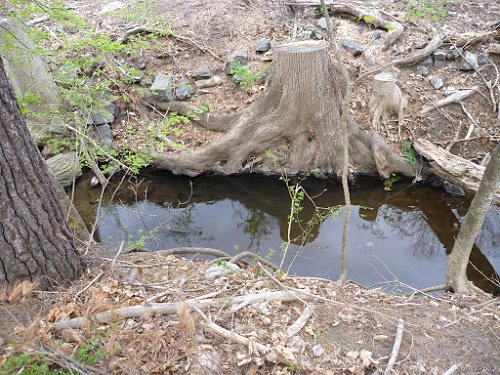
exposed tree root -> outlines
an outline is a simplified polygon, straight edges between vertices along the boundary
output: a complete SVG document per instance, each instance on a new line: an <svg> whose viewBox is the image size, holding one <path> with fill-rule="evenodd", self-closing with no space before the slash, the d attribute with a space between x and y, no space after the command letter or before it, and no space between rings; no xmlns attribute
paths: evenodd
<svg viewBox="0 0 500 375"><path fill-rule="evenodd" d="M443 44L443 41L447 34L443 32L439 32L435 33L433 37L426 46L426 47L422 49L416 53L410 56L398 59L393 62L393 65L397 67L401 67L414 65L424 60L428 57Z"/></svg>
<svg viewBox="0 0 500 375"><path fill-rule="evenodd" d="M191 176L209 172L227 175L241 172L251 162L251 171L269 174L278 174L284 170L291 174L308 173L313 172L320 175L341 174L342 148L339 132L344 85L338 77L338 71L329 58L326 41L308 41L288 44L277 48L264 94L239 115L228 115L216 118L204 113L197 123L212 130L226 132L221 138L200 149L172 154L154 155L154 164L159 168L171 170L175 173ZM356 124L349 123L349 136L350 172L361 174L378 174L387 179L392 172L397 172L410 176L416 175L414 169L405 163L401 157L393 152L377 134L361 130ZM185 113L191 110L189 106L178 102L156 103L148 95L145 100L161 109Z"/></svg>
<svg viewBox="0 0 500 375"><path fill-rule="evenodd" d="M469 45L475 44L486 40L500 36L500 30L493 30L495 31L483 32L474 32L462 34L457 34L450 37L451 42L457 47L463 47Z"/></svg>

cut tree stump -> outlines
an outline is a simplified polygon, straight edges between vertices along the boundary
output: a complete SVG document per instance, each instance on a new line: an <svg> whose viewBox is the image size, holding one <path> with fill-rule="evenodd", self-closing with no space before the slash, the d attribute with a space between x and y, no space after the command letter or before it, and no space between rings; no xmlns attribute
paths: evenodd
<svg viewBox="0 0 500 375"><path fill-rule="evenodd" d="M387 122L393 120L397 121L398 127L398 135L401 140L401 124L403 117L403 110L406 105L406 100L397 84L397 79L392 73L384 72L376 75L373 80L373 86L372 95L369 102L369 107L374 113L372 124L374 130L379 131L379 124L382 124L385 128L385 129L388 134Z"/></svg>
<svg viewBox="0 0 500 375"><path fill-rule="evenodd" d="M416 151L427 159L431 166L431 171L436 175L447 181L451 182L470 192L477 192L485 170L485 167L474 163L453 154L425 139L417 139L413 145ZM498 187L494 199L495 203L500 204L500 187Z"/></svg>
<svg viewBox="0 0 500 375"><path fill-rule="evenodd" d="M160 168L191 176L209 172L227 175L246 171L280 175L284 171L290 174L311 173L322 175L340 174L342 163L342 145L340 137L340 118L345 86L337 67L332 61L326 41L304 41L285 44L276 48L273 61L269 69L265 91L256 101L237 116L231 115L220 118L222 125L217 127L218 116L205 117L200 124L226 133L221 138L198 150L155 155L153 159L155 165ZM376 133L362 130L355 123L349 123L350 170L354 174L378 174L385 178L395 171L413 177L416 171L398 155L394 153ZM173 103L156 103L150 94L144 99L158 108L178 107Z"/></svg>

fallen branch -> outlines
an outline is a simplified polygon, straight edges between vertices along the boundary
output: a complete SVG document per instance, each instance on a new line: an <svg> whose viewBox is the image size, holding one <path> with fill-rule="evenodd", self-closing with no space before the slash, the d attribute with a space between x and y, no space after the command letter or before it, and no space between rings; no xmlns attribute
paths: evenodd
<svg viewBox="0 0 500 375"><path fill-rule="evenodd" d="M278 269L279 267L274 264L266 259L262 258L260 255L247 251L245 251L233 257L229 260L229 263L236 263L241 260L245 258L251 258L260 262L266 266L274 270L274 271Z"/></svg>
<svg viewBox="0 0 500 375"><path fill-rule="evenodd" d="M468 98L474 94L478 92L479 88L480 87L476 86L471 89L457 91L457 92L445 98L434 103L430 106L425 107L421 112L422 116L438 108L443 107L450 104L460 104L464 100Z"/></svg>
<svg viewBox="0 0 500 375"><path fill-rule="evenodd" d="M290 338L296 335L307 323L310 318L314 313L314 307L310 305L308 305L301 314L296 321L287 328L287 337Z"/></svg>
<svg viewBox="0 0 500 375"><path fill-rule="evenodd" d="M452 375L460 366L460 364L455 364L448 369L448 370L443 373L443 375Z"/></svg>
<svg viewBox="0 0 500 375"><path fill-rule="evenodd" d="M443 41L447 34L440 32L436 33L426 46L426 47L420 50L414 54L410 56L398 59L393 62L393 65L397 67L402 67L414 65L424 60L428 57L443 44Z"/></svg>
<svg viewBox="0 0 500 375"><path fill-rule="evenodd" d="M458 34L450 36L450 41L457 47L463 47L467 45L471 45L494 37L500 35L500 30L493 30L495 31L481 32L477 33L473 32L470 33Z"/></svg>
<svg viewBox="0 0 500 375"><path fill-rule="evenodd" d="M245 303L249 304L273 301L280 301L284 302L297 300L298 298L305 299L311 298L305 294L299 296L285 291L273 291L271 292L265 292L257 294L252 294L228 298L211 299L199 300L195 298L185 301L198 309L205 309L212 306L217 306L222 308L231 305ZM166 315L177 313L180 307L182 302L167 303L146 305L138 305L120 308L96 314L92 321L103 323L115 321L120 318L125 319L139 317L151 313ZM67 328L74 328L81 327L84 323L84 317L79 317L49 324L49 328L57 330L61 330Z"/></svg>
<svg viewBox="0 0 500 375"><path fill-rule="evenodd" d="M420 138L414 141L413 146L418 153L426 158L429 162L433 173L443 179L460 186L470 192L476 192L479 187L481 181L484 173L485 167L474 163L451 153L442 148L435 145L428 140ZM494 203L500 203L500 189L497 189L496 193L493 199Z"/></svg>
<svg viewBox="0 0 500 375"><path fill-rule="evenodd" d="M219 258L226 257L230 258L231 256L227 253L223 251L217 249L197 247L181 247L179 248L175 248L163 250L155 251L155 253L158 253L164 256L173 255L197 254L206 255L210 255ZM141 249L132 249L134 250L125 253L136 252L141 252ZM144 252L148 252L146 249Z"/></svg>
<svg viewBox="0 0 500 375"><path fill-rule="evenodd" d="M398 319L398 323L395 340L388 364L384 372L384 375L390 375L392 368L396 362L399 352L403 335L404 323L403 319L399 318L401 319Z"/></svg>
<svg viewBox="0 0 500 375"><path fill-rule="evenodd" d="M156 30L150 28L146 26L140 26L133 28L124 33L121 37L117 39L117 42L122 43L123 43L127 42L130 37L130 36L142 33L152 33Z"/></svg>

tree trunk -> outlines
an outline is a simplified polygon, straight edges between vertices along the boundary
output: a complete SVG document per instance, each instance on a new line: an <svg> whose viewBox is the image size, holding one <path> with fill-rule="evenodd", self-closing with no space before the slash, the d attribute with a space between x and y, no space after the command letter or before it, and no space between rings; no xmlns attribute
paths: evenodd
<svg viewBox="0 0 500 375"><path fill-rule="evenodd" d="M47 167L31 138L25 123L21 116L5 73L3 63L0 58L0 223L0 283L10 284L23 280L39 281L42 288L63 283L80 275L84 268L81 258L75 247L63 213L57 199L49 176Z"/></svg>
<svg viewBox="0 0 500 375"><path fill-rule="evenodd" d="M328 52L328 43L321 41L305 41L286 44L277 48L267 80L265 93L240 115L221 119L223 126L216 126L217 117L201 123L212 129L226 130L225 135L211 144L197 150L155 156L154 161L157 167L171 170L175 173L193 176L206 172L229 174L246 171L278 174L284 170L291 174L314 172L320 174L341 174L343 156L340 132L340 121L345 90L345 83L340 81L338 69L332 61ZM371 174L378 173L387 179L392 171L409 175L415 175L414 169L393 153L376 133L362 131L356 124L349 123L349 163L351 172ZM172 104L164 105L146 97L151 104L167 109Z"/></svg>
<svg viewBox="0 0 500 375"><path fill-rule="evenodd" d="M449 258L446 274L446 283L457 293L467 293L471 285L466 276L466 270L473 245L484 221L485 216L500 183L500 143L498 143L492 153L491 159L487 166L478 190L472 201Z"/></svg>

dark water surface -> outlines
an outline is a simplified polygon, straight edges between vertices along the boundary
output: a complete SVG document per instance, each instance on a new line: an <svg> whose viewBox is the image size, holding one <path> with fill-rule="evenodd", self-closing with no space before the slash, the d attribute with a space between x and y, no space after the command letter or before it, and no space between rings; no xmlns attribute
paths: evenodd
<svg viewBox="0 0 500 375"><path fill-rule="evenodd" d="M290 199L285 184L277 178L259 176L207 177L188 178L166 174L145 174L139 177L127 179L116 192L113 203L109 203L110 196L122 178L116 177L105 193L102 206L98 205L101 189L89 187L90 176L84 176L78 182L75 195L76 205L87 224L91 225L99 217L96 238L111 248L116 248L122 242L152 250L183 246L197 246L217 248L232 254L247 250L257 252L279 264L282 243L287 240ZM347 278L367 286L396 279L417 288L423 288L443 283L447 257L469 204L466 200L448 196L440 189L427 186L410 186L410 181L401 181L394 186L392 191L384 191L383 181L372 179L360 179L351 191L353 205L350 228ZM343 220L342 209L333 216L318 218L307 226L315 211L312 204L306 203L301 213L302 225L294 224L291 229L292 244L285 263L291 274L337 279L340 271L340 254ZM498 293L500 289L486 279L498 277L496 271L500 270L500 207L491 206L481 233L476 242L468 271L469 277L484 289ZM301 183L310 196L320 195L315 200L317 206L328 207L339 205L344 201L341 186L337 181L310 179Z"/></svg>

